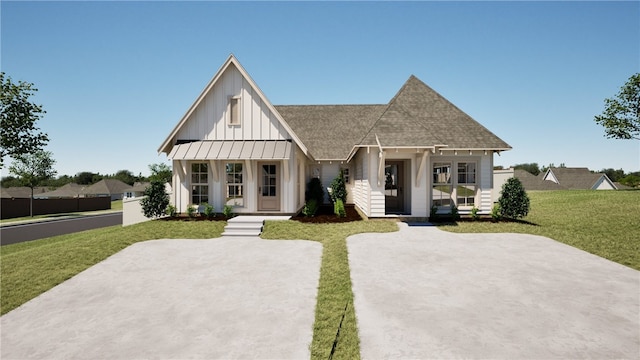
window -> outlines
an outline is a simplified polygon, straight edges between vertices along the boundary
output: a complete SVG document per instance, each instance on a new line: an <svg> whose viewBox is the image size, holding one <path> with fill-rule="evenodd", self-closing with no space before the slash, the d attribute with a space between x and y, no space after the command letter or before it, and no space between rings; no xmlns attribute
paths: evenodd
<svg viewBox="0 0 640 360"><path fill-rule="evenodd" d="M243 194L243 163L227 163L225 167L226 167L226 196L225 205L244 207Z"/></svg>
<svg viewBox="0 0 640 360"><path fill-rule="evenodd" d="M437 207L449 207L452 203L452 194L453 192L451 174L451 163L437 162L433 166L433 180L432 195L433 205Z"/></svg>
<svg viewBox="0 0 640 360"><path fill-rule="evenodd" d="M345 183L350 183L350 169L348 168L344 168L340 169L342 170Z"/></svg>
<svg viewBox="0 0 640 360"><path fill-rule="evenodd" d="M229 97L229 112L228 125L241 125L241 99L239 96Z"/></svg>
<svg viewBox="0 0 640 360"><path fill-rule="evenodd" d="M457 207L471 207L475 206L476 180L476 163L459 162L457 166L457 185L456 189Z"/></svg>
<svg viewBox="0 0 640 360"><path fill-rule="evenodd" d="M209 192L208 179L208 163L193 163L191 169L191 187L192 199L191 204L198 205L209 202L208 197Z"/></svg>

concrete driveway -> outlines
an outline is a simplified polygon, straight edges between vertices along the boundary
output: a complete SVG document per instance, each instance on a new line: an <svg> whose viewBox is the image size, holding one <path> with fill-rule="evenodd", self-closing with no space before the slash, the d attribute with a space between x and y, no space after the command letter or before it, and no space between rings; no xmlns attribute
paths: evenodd
<svg viewBox="0 0 640 360"><path fill-rule="evenodd" d="M573 358L626 359L640 359L640 272L544 237L516 234L455 234L441 231L434 227L400 225L400 233L360 234L348 238L349 259L363 359L415 359L478 358L505 359L569 359Z"/></svg>
<svg viewBox="0 0 640 360"><path fill-rule="evenodd" d="M139 358L171 359L260 358L297 359L309 358L322 248L318 242L263 240L257 238L223 238L207 240L157 240L134 244L7 314L1 317L1 359L132 359Z"/></svg>

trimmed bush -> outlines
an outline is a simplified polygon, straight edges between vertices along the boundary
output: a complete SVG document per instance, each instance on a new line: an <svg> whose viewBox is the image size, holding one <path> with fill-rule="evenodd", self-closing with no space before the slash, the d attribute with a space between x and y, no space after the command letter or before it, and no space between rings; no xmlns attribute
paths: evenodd
<svg viewBox="0 0 640 360"><path fill-rule="evenodd" d="M191 218L195 218L195 217L197 213L195 206L191 204L189 204L187 208L187 213L190 219Z"/></svg>
<svg viewBox="0 0 640 360"><path fill-rule="evenodd" d="M500 206L500 212L501 216L509 218L516 219L524 217L528 214L530 206L530 201L526 192L519 179L513 177L508 179L502 187L501 195L498 202Z"/></svg>
<svg viewBox="0 0 640 360"><path fill-rule="evenodd" d="M480 218L479 213L478 215L479 209L477 207L473 207L471 211L471 217L474 221L479 219Z"/></svg>
<svg viewBox="0 0 640 360"><path fill-rule="evenodd" d="M436 220L438 216L437 211L438 210L437 206L433 205L432 206L430 210L430 215L429 219L430 221L434 221Z"/></svg>
<svg viewBox="0 0 640 360"><path fill-rule="evenodd" d="M177 211L176 207L172 205L168 205L166 209L166 214L171 217L175 217L177 212Z"/></svg>
<svg viewBox="0 0 640 360"><path fill-rule="evenodd" d="M233 207L230 205L225 205L223 209L223 213L225 217L230 218L233 216Z"/></svg>
<svg viewBox="0 0 640 360"><path fill-rule="evenodd" d="M211 205L207 203L204 203L204 210L203 212L206 217L209 218L209 219L214 217L215 216L214 207Z"/></svg>
<svg viewBox="0 0 640 360"><path fill-rule="evenodd" d="M145 217L150 218L157 218L165 214L168 206L169 206L169 197L166 191L164 183L158 181L154 181L144 191L145 198L141 199L141 206Z"/></svg>
<svg viewBox="0 0 640 360"><path fill-rule="evenodd" d="M311 199L306 202L304 207L303 208L302 213L307 217L313 217L316 213L318 209L318 204L316 200L315 199Z"/></svg>
<svg viewBox="0 0 640 360"><path fill-rule="evenodd" d="M307 185L306 200L315 200L318 205L322 204L324 201L324 191L320 179L316 178L312 178Z"/></svg>
<svg viewBox="0 0 640 360"><path fill-rule="evenodd" d="M345 208L344 203L341 199L336 199L335 203L334 204L334 213L339 217L346 217L346 212Z"/></svg>
<svg viewBox="0 0 640 360"><path fill-rule="evenodd" d="M343 206L346 201L348 193L346 189L346 186L344 177L343 170L340 170L338 176L332 180L330 185L331 189L330 198L331 196L331 201L335 204L338 199L343 201Z"/></svg>
<svg viewBox="0 0 640 360"><path fill-rule="evenodd" d="M449 214L451 218L451 220L456 221L460 219L459 211L458 210L457 206L453 205L450 210L450 212Z"/></svg>
<svg viewBox="0 0 640 360"><path fill-rule="evenodd" d="M501 218L500 212L500 208L499 204L495 204L492 209L491 216L493 221L499 221Z"/></svg>

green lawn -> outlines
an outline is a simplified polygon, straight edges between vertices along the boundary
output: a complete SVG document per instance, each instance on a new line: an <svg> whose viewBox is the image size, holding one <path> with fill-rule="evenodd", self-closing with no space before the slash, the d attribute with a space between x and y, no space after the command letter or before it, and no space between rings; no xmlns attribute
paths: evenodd
<svg viewBox="0 0 640 360"><path fill-rule="evenodd" d="M440 229L455 232L471 233L475 232L492 233L502 233L507 232L532 234L545 236L638 270L640 270L640 191L585 191L570 190L566 191L537 191L528 193L531 203L531 211L524 220L532 224L517 223L459 222L454 225L442 225Z"/></svg>
<svg viewBox="0 0 640 360"><path fill-rule="evenodd" d="M317 300L311 355L311 359L328 359L332 348L345 306L349 302L347 313L343 322L338 343L334 355L335 359L360 359L359 341L353 304L353 300L346 242L346 238L351 235L367 232L388 232L397 231L397 226L394 221L379 220L338 224L304 224L293 221L275 221L266 223L262 237L266 239L301 239L317 241L323 243L323 254Z"/></svg>
<svg viewBox="0 0 640 360"><path fill-rule="evenodd" d="M640 270L640 242L638 236L640 225L640 191L557 191L553 192L530 192L531 211L525 223L460 222L454 225L441 225L441 229L454 232L507 232L526 233L546 236L631 267ZM210 238L220 236L225 222L174 222L152 221L123 228L117 226L0 247L0 307L3 314L135 242L163 238ZM365 232L388 232L398 230L393 221L379 220L337 224L303 224L295 221L267 222L262 237L266 239L308 239L324 244L311 353L313 359L325 359L329 357L345 305L349 303L334 357L338 359L359 359L359 341L353 303L346 240L349 235Z"/></svg>
<svg viewBox="0 0 640 360"><path fill-rule="evenodd" d="M154 221L134 225L127 227L115 226L5 246L0 247L0 314L4 314L117 252L134 243L145 240L167 238L207 238L218 237L222 232L226 222L174 222Z"/></svg>

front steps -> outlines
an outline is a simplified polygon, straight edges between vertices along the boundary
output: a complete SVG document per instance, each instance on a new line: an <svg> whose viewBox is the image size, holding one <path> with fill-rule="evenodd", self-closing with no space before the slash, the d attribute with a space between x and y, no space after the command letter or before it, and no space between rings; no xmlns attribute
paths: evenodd
<svg viewBox="0 0 640 360"><path fill-rule="evenodd" d="M236 216L228 221L222 236L259 236L262 231L265 220L286 220L290 219L290 216Z"/></svg>

